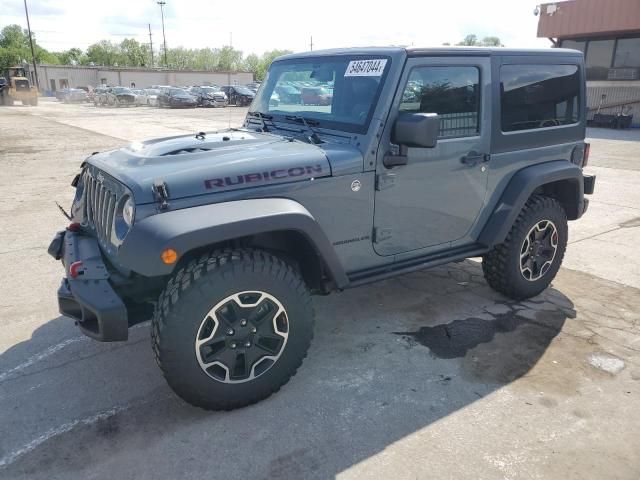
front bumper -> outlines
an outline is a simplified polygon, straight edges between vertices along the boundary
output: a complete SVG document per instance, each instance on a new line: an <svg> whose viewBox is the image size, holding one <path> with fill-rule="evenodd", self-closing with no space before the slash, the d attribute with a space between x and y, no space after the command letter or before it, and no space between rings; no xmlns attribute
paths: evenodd
<svg viewBox="0 0 640 480"><path fill-rule="evenodd" d="M96 340L107 342L128 340L128 316L127 309L122 299L113 289L109 281L109 273L104 262L96 239L78 232L66 231L57 232L48 249L49 254L58 260L62 260L66 273L58 290L59 313L74 319L83 333ZM78 270L79 274L74 279L70 272L71 264L81 261L83 266Z"/></svg>

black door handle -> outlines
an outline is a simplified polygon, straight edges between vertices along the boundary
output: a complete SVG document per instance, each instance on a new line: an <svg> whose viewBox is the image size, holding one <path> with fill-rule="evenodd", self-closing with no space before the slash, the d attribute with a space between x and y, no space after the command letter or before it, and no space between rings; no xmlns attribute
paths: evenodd
<svg viewBox="0 0 640 480"><path fill-rule="evenodd" d="M471 151L462 157L461 158L461 162L468 165L473 166L479 163L487 162L490 159L488 154L479 153L475 151Z"/></svg>

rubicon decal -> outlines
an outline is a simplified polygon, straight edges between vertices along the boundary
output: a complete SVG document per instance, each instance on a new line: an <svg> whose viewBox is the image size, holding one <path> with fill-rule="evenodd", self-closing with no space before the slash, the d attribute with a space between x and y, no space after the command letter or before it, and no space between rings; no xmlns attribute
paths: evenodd
<svg viewBox="0 0 640 480"><path fill-rule="evenodd" d="M323 173L323 169L322 165L309 165L305 166L292 167L287 169L277 169L261 172L257 172L204 180L206 190L210 189L262 182L266 182L290 178L305 176L315 176Z"/></svg>

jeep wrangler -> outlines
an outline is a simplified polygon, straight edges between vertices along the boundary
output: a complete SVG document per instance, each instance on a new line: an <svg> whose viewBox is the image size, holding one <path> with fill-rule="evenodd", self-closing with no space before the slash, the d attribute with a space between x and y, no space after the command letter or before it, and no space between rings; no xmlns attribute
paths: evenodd
<svg viewBox="0 0 640 480"><path fill-rule="evenodd" d="M582 53L564 49L532 50L451 48L359 48L286 55L273 62L240 128L151 140L88 156L71 185L76 188L68 227L56 235L48 251L63 263L66 274L58 291L60 313L74 319L84 333L100 341L126 341L129 327L142 320L135 309L144 302L154 303L151 334L155 358L172 390L188 402L207 409L231 409L252 404L276 392L300 367L313 336L314 312L311 297L466 258L481 257L485 279L492 288L515 300L536 296L548 286L560 268L567 243L567 221L580 218L589 205L584 195L594 192L595 177L582 174L590 151L585 139L585 79ZM285 90L290 93L272 103L273 92ZM300 92L316 91L315 101Z"/></svg>

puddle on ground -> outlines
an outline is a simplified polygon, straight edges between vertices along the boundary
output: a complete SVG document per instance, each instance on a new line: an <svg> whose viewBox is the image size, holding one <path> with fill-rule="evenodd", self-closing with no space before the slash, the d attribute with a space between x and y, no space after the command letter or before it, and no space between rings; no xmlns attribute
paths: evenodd
<svg viewBox="0 0 640 480"><path fill-rule="evenodd" d="M517 311L513 310L506 313L494 315L493 319L489 320L472 317L458 320L445 324L421 328L413 332L393 332L405 337L411 342L415 342L428 348L434 356L443 359L462 358L462 373L476 381L505 383L510 382L526 373L537 363L552 341L559 333L567 316L560 311L538 311L534 320L519 316Z"/></svg>

